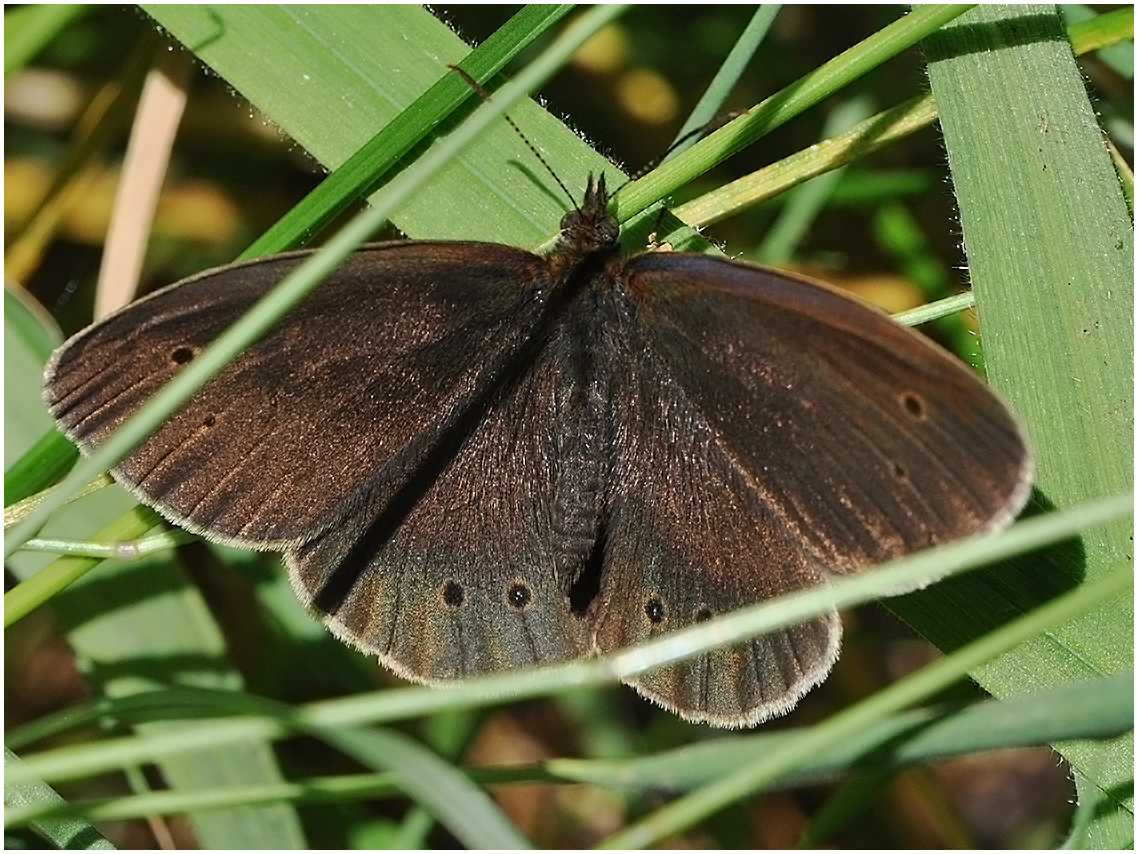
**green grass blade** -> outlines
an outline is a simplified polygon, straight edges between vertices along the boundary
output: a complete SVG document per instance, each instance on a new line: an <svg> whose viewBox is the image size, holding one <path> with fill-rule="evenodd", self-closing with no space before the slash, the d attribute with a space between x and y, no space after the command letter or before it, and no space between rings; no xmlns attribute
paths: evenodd
<svg viewBox="0 0 1138 854"><path fill-rule="evenodd" d="M796 187L787 193L785 206L767 231L757 249L748 258L760 264L775 266L788 262L793 256L811 225L822 210L842 177L842 169L838 168ZM827 119L823 130L828 135L847 130L862 120L870 110L867 101L859 98L840 104Z"/></svg>
<svg viewBox="0 0 1138 854"><path fill-rule="evenodd" d="M937 100L962 222L990 378L1026 421L1037 459L1037 500L1047 506L1063 506L1131 487L1133 467L1133 225L1067 39L1053 6L984 7L972 12L927 41L933 95ZM976 678L997 696L1133 668L1133 599L1127 593L980 669ZM922 593L921 618L953 592L982 608L1033 601L1040 591L1085 584L1132 565L1132 523L1119 523L1099 535L1019 566L1015 572L962 581L963 588ZM1112 793L1095 845L1132 844L1133 796L1133 738L1109 744L1065 745L1065 752L1076 768L1083 798L1096 791ZM930 634L942 648L952 646L947 626ZM999 621L999 614L976 615L979 623Z"/></svg>
<svg viewBox="0 0 1138 854"><path fill-rule="evenodd" d="M830 750L817 752L774 784L779 788L811 784L854 767L895 771L908 766L977 751L1039 745L1070 737L1109 738L1126 732L1133 726L1134 698L1134 674L1121 674L1104 679L1054 688L1002 701L988 700L961 707L931 708L890 716ZM813 740L812 726L789 730L767 731L702 741L656 754L611 761L554 759L544 765L550 772L565 779L623 790L682 792L710 782L722 774L761 760L770 752L796 740Z"/></svg>
<svg viewBox="0 0 1138 854"><path fill-rule="evenodd" d="M812 178L860 159L922 129L937 119L936 105L927 94L893 107L869 118L847 131L828 138L754 172L715 188L703 195L672 209L678 218L696 227L705 227L772 198ZM1079 55L1133 39L1133 7L1107 13L1069 27L1068 34L1074 52Z"/></svg>
<svg viewBox="0 0 1138 854"><path fill-rule="evenodd" d="M44 818L36 821L32 827L59 850L115 850L114 846L88 822L70 818ZM5 788L5 812L27 806L44 804L63 805L67 802L47 785L33 781ZM20 764L20 759L11 750L5 747L5 768Z"/></svg>
<svg viewBox="0 0 1138 854"><path fill-rule="evenodd" d="M38 386L24 381L29 377L38 377L48 356L62 341L59 331L36 304L22 297L20 291L6 289L4 293L5 457L5 507L26 497L66 472L76 458L78 452L55 428L42 405ZM32 446L32 437L44 436Z"/></svg>
<svg viewBox="0 0 1138 854"><path fill-rule="evenodd" d="M22 68L44 48L48 45L74 20L88 11L87 4L31 4L4 11L4 76L15 70Z"/></svg>
<svg viewBox="0 0 1138 854"><path fill-rule="evenodd" d="M615 210L619 221L625 221L704 172L713 165L729 157L872 69L909 47L968 9L968 5L923 5L826 63L678 155L665 165L626 187L616 200Z"/></svg>
<svg viewBox="0 0 1138 854"><path fill-rule="evenodd" d="M104 696L123 697L169 684L207 685L238 692L243 683L226 654L223 640L197 589L168 558L150 558L127 563L70 557L58 559L5 595L5 617L28 597L38 602L50 594L55 615L69 629L68 640L80 658L88 681ZM166 782L174 789L208 789L220 785L263 784L282 780L270 747L252 738L241 744L221 748L210 746L180 757L151 757ZM271 805L247 810L223 809L189 817L199 841L209 847L297 848L306 845L295 815L286 807ZM98 534L109 539L138 537L155 524L153 512L136 506ZM117 500L102 494L93 508L90 501L78 503L52 524L75 524L76 513L114 515L133 504L133 499L116 489ZM177 739L181 724L175 720L140 723L136 730L143 737L166 733ZM66 586L65 590L41 591L44 585ZM89 573L98 564L99 572Z"/></svg>
<svg viewBox="0 0 1138 854"><path fill-rule="evenodd" d="M320 737L369 767L387 769L393 773L398 785L419 804L424 806L464 844L472 849L523 849L533 847L517 831L489 796L474 784L460 771L423 746L404 736L389 730L363 728L328 728L319 732Z"/></svg>
<svg viewBox="0 0 1138 854"><path fill-rule="evenodd" d="M744 73L782 7L782 4L762 4L757 9L690 115L676 134L677 143L666 159L670 159L693 144L695 140L694 134L706 127L716 119L728 97Z"/></svg>
<svg viewBox="0 0 1138 854"><path fill-rule="evenodd" d="M453 88L461 83L447 65L460 63L471 50L447 26L418 6L338 4L290 7L255 5L204 6L143 4L146 11L328 169L338 167L438 80ZM554 233L570 204L513 129L500 120L391 214L391 221L408 237L484 240L535 247ZM537 145L552 169L572 188L583 188L589 171L606 171L615 178L617 170L558 120L528 100L510 108L510 116ZM295 56L305 56L304 70L296 69ZM622 10L613 6L604 15L614 17Z"/></svg>
<svg viewBox="0 0 1138 854"><path fill-rule="evenodd" d="M383 129L343 162L312 192L245 251L240 258L251 258L300 246L349 204L366 193L417 144L466 101L477 96L471 86L455 72L442 76L410 106L396 115ZM485 83L568 11L570 6L531 5L524 8L461 61L458 66L480 83Z"/></svg>
<svg viewBox="0 0 1138 854"><path fill-rule="evenodd" d="M817 783L850 769L892 773L907 767L972 752L1041 745L1067 738L1110 738L1132 728L1134 709L1134 674L1121 674L1097 681L1061 687L1003 701L989 700L965 706L939 706L891 716L830 751L812 755L808 761L773 782L771 788L783 789ZM797 739L812 740L812 727L715 738L652 754L615 760L553 759L535 765L469 768L465 773L472 781L484 784L557 779L628 792L683 792L704 784ZM95 820L116 820L272 802L319 803L327 799L369 799L397 796L403 789L388 772L302 779L282 784L197 792L158 792L143 796L51 805L40 802L33 808L9 809L5 817L6 826L21 826L35 819L80 814ZM91 722L104 713L139 721L148 710L151 717L167 713L159 708L128 708L128 703L100 703L78 713Z"/></svg>

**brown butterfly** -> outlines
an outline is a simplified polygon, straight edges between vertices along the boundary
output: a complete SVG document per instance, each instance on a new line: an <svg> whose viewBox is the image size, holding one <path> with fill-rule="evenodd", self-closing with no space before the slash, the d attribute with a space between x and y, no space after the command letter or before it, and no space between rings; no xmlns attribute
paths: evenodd
<svg viewBox="0 0 1138 854"><path fill-rule="evenodd" d="M365 246L117 466L115 475L142 500L187 529L233 546L284 551L297 594L341 637L411 680L435 682L607 652L903 554L1009 523L1027 499L1032 465L1019 421L967 366L875 309L816 281L706 255L662 252L620 257L603 178L591 183L583 208L566 216L559 245L547 256L489 243L408 241ZM47 368L44 398L62 430L85 450L97 446L153 393L307 256L299 251L212 270L160 290L83 331L56 352ZM840 621L834 613L651 672L629 682L643 694L688 719L723 726L749 726L786 711L828 674L838 652Z"/></svg>

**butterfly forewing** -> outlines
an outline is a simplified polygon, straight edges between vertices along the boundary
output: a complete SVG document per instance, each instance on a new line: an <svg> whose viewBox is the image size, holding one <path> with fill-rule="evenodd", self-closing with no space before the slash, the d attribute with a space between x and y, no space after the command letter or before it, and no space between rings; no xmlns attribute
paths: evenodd
<svg viewBox="0 0 1138 854"><path fill-rule="evenodd" d="M1030 459L1018 420L967 366L872 308L817 282L707 256L659 254L638 256L629 263L624 277L641 313L641 327L653 357L707 424L722 452L780 527L826 572L843 572L1007 523L1024 504L1030 481Z"/></svg>
<svg viewBox="0 0 1138 854"><path fill-rule="evenodd" d="M494 378L494 365L508 363L521 338L509 325L534 307L533 293L542 286L543 260L520 250L479 244L396 243L367 248L355 254L283 320L223 371L121 463L115 473L149 503L192 530L239 544L283 547L313 537L350 508L361 485L379 478L397 484L454 414ZM47 373L44 398L68 435L86 449L97 445L155 391L306 257L306 253L292 253L207 273L158 292L122 310L72 339L54 356Z"/></svg>

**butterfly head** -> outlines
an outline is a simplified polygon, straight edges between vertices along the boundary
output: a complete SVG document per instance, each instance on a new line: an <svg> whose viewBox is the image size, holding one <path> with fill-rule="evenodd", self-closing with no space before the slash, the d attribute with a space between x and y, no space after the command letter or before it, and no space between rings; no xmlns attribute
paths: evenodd
<svg viewBox="0 0 1138 854"><path fill-rule="evenodd" d="M619 232L619 225L607 211L608 195L603 174L596 177L590 176L583 203L579 209L567 213L561 222L562 230L558 245L559 249L567 250L577 255L585 255L612 248L616 243Z"/></svg>

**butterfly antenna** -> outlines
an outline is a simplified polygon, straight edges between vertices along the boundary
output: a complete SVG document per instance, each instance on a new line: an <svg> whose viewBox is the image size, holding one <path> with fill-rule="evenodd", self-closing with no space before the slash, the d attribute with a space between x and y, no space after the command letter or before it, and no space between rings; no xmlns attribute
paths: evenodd
<svg viewBox="0 0 1138 854"><path fill-rule="evenodd" d="M566 195L574 209L579 209L578 205L572 194L543 156L508 114L503 113L503 118L513 129ZM464 70L456 65L448 65L449 68L459 74L475 92L479 94L484 100L488 100L490 96L487 90Z"/></svg>
<svg viewBox="0 0 1138 854"><path fill-rule="evenodd" d="M731 110L717 115L705 124L688 131L680 136L666 149L630 176L626 184L638 180L674 155L694 142L702 139L718 129L746 112L742 110Z"/></svg>
<svg viewBox="0 0 1138 854"><path fill-rule="evenodd" d="M639 169L614 191L612 195L616 197L625 186L638 180L660 165L680 150L703 138L745 112L735 110L721 113L702 125L682 134L664 151ZM650 236L650 242L655 244L657 235L660 230L667 211L666 202L657 211L656 221Z"/></svg>

